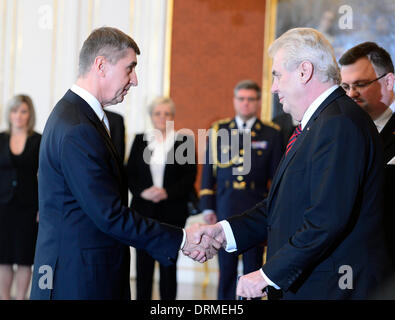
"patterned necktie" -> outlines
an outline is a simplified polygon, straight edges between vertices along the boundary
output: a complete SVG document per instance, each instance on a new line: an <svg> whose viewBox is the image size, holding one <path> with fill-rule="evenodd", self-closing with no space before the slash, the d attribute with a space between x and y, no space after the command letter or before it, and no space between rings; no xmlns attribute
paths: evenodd
<svg viewBox="0 0 395 320"><path fill-rule="evenodd" d="M297 138L301 133L302 132L300 123L295 129L291 137L290 138L286 148L286 156L291 149Z"/></svg>

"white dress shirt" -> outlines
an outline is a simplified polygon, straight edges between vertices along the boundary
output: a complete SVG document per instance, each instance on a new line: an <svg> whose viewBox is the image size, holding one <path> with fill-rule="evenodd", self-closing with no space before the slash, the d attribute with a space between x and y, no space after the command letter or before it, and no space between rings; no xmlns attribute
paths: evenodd
<svg viewBox="0 0 395 320"><path fill-rule="evenodd" d="M394 114L395 110L395 98L394 100L389 107L392 111Z"/></svg>
<svg viewBox="0 0 395 320"><path fill-rule="evenodd" d="M162 140L155 135L158 134L157 130L154 130L147 133L148 142L148 149L152 152L149 166L154 186L161 188L163 188L164 175L167 157L168 152L172 149L176 140L174 130L167 133L165 140ZM184 247L186 240L186 232L183 227L183 238L180 246L180 250Z"/></svg>
<svg viewBox="0 0 395 320"><path fill-rule="evenodd" d="M379 133L381 132L391 117L393 113L391 109L389 108L387 108L375 121L374 119L374 124L375 124Z"/></svg>
<svg viewBox="0 0 395 320"><path fill-rule="evenodd" d="M247 129L251 130L256 120L256 117L253 117L249 119L246 121L242 120L242 118L238 116L236 116L235 119L236 124L239 130ZM243 125L245 122L246 126L244 127Z"/></svg>
<svg viewBox="0 0 395 320"><path fill-rule="evenodd" d="M332 93L340 86L335 85L325 91L319 96L315 99L305 112L301 121L301 125L302 131L314 113L326 98ZM233 252L237 250L237 245L230 225L228 221L224 220L219 222L220 223L224 231L227 243L225 250L228 252ZM277 285L270 280L265 274L261 268L260 270L262 275L265 280L268 284L268 285L272 286L277 289L281 289Z"/></svg>
<svg viewBox="0 0 395 320"><path fill-rule="evenodd" d="M163 188L163 184L164 174L168 152L173 148L175 140L175 136L174 131L168 132L165 139L163 140L160 138L155 136L155 131L147 134L148 138L148 148L152 153L149 166L150 166L151 176L152 174L153 185L160 188Z"/></svg>
<svg viewBox="0 0 395 320"><path fill-rule="evenodd" d="M88 103L88 104L93 110L101 122L105 124L107 132L108 132L110 136L110 128L108 119L100 103L95 96L94 97L91 93L75 84L71 87L71 89L70 90L79 96L85 101Z"/></svg>

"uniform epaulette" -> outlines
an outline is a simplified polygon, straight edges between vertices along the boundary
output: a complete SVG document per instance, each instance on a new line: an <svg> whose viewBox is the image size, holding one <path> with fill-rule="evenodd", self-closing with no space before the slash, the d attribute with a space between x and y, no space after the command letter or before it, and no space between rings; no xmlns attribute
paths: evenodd
<svg viewBox="0 0 395 320"><path fill-rule="evenodd" d="M261 120L264 125L271 127L277 130L278 131L282 130L281 129L279 125L271 121Z"/></svg>
<svg viewBox="0 0 395 320"><path fill-rule="evenodd" d="M216 121L212 124L212 127L218 127L219 125L226 124L230 122L231 122L232 118L223 118L225 119L221 119Z"/></svg>

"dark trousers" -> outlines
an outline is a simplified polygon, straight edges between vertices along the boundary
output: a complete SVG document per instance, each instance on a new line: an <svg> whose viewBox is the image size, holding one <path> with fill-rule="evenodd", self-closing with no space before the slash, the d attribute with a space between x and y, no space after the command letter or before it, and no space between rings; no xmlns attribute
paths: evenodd
<svg viewBox="0 0 395 320"><path fill-rule="evenodd" d="M218 292L218 300L236 300L237 265L238 267L238 255L234 253L229 253L221 249L218 253L219 269L220 273L219 277ZM258 246L247 250L249 251L244 252L242 257L243 263L243 274L247 274L251 272L255 271L261 268L263 264L263 246Z"/></svg>
<svg viewBox="0 0 395 320"><path fill-rule="evenodd" d="M153 275L154 271L155 261L145 250L136 249L136 269L137 275L136 284L137 300L152 300ZM159 284L160 292L160 300L175 300L177 293L177 285L176 262L174 265L167 267L160 265L160 280Z"/></svg>

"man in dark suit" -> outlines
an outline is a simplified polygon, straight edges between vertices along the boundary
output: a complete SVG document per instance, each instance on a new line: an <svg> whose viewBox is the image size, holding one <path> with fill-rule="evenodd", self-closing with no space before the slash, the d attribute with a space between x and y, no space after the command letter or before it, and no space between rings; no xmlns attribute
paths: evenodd
<svg viewBox="0 0 395 320"><path fill-rule="evenodd" d="M394 66L391 58L388 52L373 42L366 42L353 47L343 54L339 61L341 68L342 86L346 93L350 97L363 109L367 112L374 122L378 130L383 143L384 151L385 174L384 185L385 216L386 236L389 246L390 255L395 266L395 238L393 234L393 230L395 225L395 213L393 201L393 197L395 194L395 116L389 106L395 102L394 91Z"/></svg>
<svg viewBox="0 0 395 320"><path fill-rule="evenodd" d="M112 111L105 110L106 115L108 119L109 123L111 139L118 153L120 158L123 163L125 156L125 129L123 116L115 112L110 112Z"/></svg>
<svg viewBox="0 0 395 320"><path fill-rule="evenodd" d="M273 122L274 123L278 125L283 136L283 140L284 146L286 146L288 142L289 139L293 133L298 124L299 123L291 118L290 114L285 113L281 113L272 120Z"/></svg>
<svg viewBox="0 0 395 320"><path fill-rule="evenodd" d="M122 172L123 164L110 138L108 122L102 107L122 102L130 87L138 85L135 69L139 52L137 44L126 34L115 28L105 27L94 30L84 43L80 53L79 76L76 83L55 106L46 124L41 142L39 161L39 204L40 220L32 284L31 299L130 299L130 255L129 246L144 248L147 252L166 265L173 263L180 248L194 255L202 262L213 253L205 239L200 247L189 242L190 236L181 229L145 218L128 208L127 182Z"/></svg>
<svg viewBox="0 0 395 320"><path fill-rule="evenodd" d="M211 224L216 223L217 219L222 220L244 211L264 199L267 195L270 183L283 153L283 147L282 138L278 126L270 123L264 123L256 117L260 105L261 89L256 83L250 80L242 80L235 86L233 103L236 114L235 118L217 121L211 128L211 135L206 152L206 162L203 168L200 196L200 207L203 211L205 221ZM219 251L219 266L220 272L218 290L218 299L236 299L236 285L239 254L228 254ZM245 274L257 269L263 264L263 244L257 244L256 246L243 253L243 270ZM244 144L243 132L250 135L251 145ZM237 136L240 142L235 145L230 141ZM217 150L216 155L212 155L213 147ZM225 132L229 139L222 139ZM210 153L213 157L210 160Z"/></svg>
<svg viewBox="0 0 395 320"><path fill-rule="evenodd" d="M286 151L273 180L267 199L242 215L236 216L212 226L204 226L196 233L196 242L202 234L208 234L220 241L227 250L241 252L267 239L268 247L266 264L260 269L240 278L237 287L237 295L248 298L266 296L265 287L269 288L269 299L273 297L275 288L277 296L286 299L366 299L387 274L389 264L383 236L382 185L384 169L383 155L377 130L369 117L338 85L340 81L340 71L333 54L333 48L320 32L310 28L296 28L286 32L271 45L269 53L273 58L272 72L273 76L272 92L278 94L283 110L302 123L288 143Z"/></svg>

